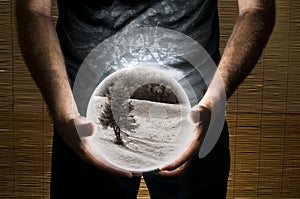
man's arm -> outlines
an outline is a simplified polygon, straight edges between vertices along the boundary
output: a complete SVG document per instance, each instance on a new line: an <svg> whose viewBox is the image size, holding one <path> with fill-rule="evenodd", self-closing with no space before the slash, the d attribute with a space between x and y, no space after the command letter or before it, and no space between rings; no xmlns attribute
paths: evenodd
<svg viewBox="0 0 300 199"><path fill-rule="evenodd" d="M172 163L162 168L160 174L166 176L176 175L182 172L188 164L189 159L199 151L203 137L208 129L210 119L210 115L212 108L222 101L224 88L225 90L227 100L234 92L252 70L257 62L272 32L275 22L275 4L274 0L238 0L239 12L233 31L228 41L221 59L215 76L212 80L204 96L197 106L194 107L191 113L191 119L196 124L195 132L195 136L192 143L182 156Z"/></svg>
<svg viewBox="0 0 300 199"><path fill-rule="evenodd" d="M80 137L77 131L80 127L80 132L85 134L80 136L87 136L92 134L94 130L92 124L87 122L78 112L68 78L63 56L51 16L51 10L52 0L16 0L16 12L20 45L23 56L30 72L33 78L40 90L44 99L48 106L54 124L64 140L79 156L88 162L100 168L111 172L130 177L131 173L123 171L112 167L103 161L99 155L89 147L84 137Z"/></svg>
<svg viewBox="0 0 300 199"><path fill-rule="evenodd" d="M79 115L76 109L73 109L74 101L66 71L63 57L58 40L57 35L52 22L51 13L51 0L45 0L41 1L35 0L26 1L22 0L17 0L16 6L16 10L20 44L25 61L32 76L40 90L47 104L54 121L65 120L69 120Z"/></svg>
<svg viewBox="0 0 300 199"><path fill-rule="evenodd" d="M228 41L217 70L218 73L222 78L225 88L226 96L227 100L234 92L252 70L256 64L272 32L275 22L275 0L238 0L239 13L232 33ZM212 106L214 102L219 100L218 89L224 89L218 86L220 82L215 78L210 86L207 93L199 104L206 106Z"/></svg>

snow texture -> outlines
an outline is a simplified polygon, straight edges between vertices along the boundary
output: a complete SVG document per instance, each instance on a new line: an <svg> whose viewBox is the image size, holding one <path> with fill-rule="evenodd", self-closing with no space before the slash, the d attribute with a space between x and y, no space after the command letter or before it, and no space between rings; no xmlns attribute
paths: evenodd
<svg viewBox="0 0 300 199"><path fill-rule="evenodd" d="M134 107L131 114L133 114L136 123L136 127L133 131L123 130L121 128L121 137L123 141L124 145L119 145L114 142L116 138L115 134L112 128L105 128L100 124L99 119L105 103L108 99L107 97L99 96L93 96L93 104L95 113L90 118L97 126L97 132L89 138L93 147L101 153L106 160L121 168L132 171L141 171L143 172L157 169L164 165L173 161L184 151L190 142L193 136L193 129L194 127L190 122L187 117L190 107L180 104L172 104L149 101L145 100L131 99L128 100Z"/></svg>

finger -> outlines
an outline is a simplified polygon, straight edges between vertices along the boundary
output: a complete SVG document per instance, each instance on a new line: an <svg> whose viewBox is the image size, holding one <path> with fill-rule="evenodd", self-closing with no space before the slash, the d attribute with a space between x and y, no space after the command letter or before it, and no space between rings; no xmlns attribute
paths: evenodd
<svg viewBox="0 0 300 199"><path fill-rule="evenodd" d="M82 118L78 119L77 119L73 122L75 122L76 129L78 134L80 138L92 136L94 133L96 129L96 125L93 123L86 121L86 119Z"/></svg>
<svg viewBox="0 0 300 199"><path fill-rule="evenodd" d="M200 113L201 113L199 109L199 106L197 105L195 106L191 109L191 110L189 114L189 119L192 121L190 122L195 124L199 123L201 118L199 117L201 117Z"/></svg>
<svg viewBox="0 0 300 199"><path fill-rule="evenodd" d="M179 167L174 170L162 170L158 172L157 171L157 175L164 177L172 177L177 176L183 174L186 169L188 165L187 161L186 163L183 164Z"/></svg>
<svg viewBox="0 0 300 199"><path fill-rule="evenodd" d="M205 122L210 121L211 112L210 109L207 108L201 105L195 105L191 110L189 114L189 117L192 123L197 124Z"/></svg>

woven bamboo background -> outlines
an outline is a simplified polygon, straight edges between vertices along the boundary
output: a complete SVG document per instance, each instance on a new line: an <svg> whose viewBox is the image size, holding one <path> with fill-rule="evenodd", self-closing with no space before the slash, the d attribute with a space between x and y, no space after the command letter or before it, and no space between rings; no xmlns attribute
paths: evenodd
<svg viewBox="0 0 300 199"><path fill-rule="evenodd" d="M228 198L300 198L300 194L298 190L300 186L300 122L300 60L299 56L300 46L300 1L294 0L277 0L277 21L272 37L255 69L228 102L227 118L229 123L231 144L231 169L228 188ZM52 127L43 101L25 66L19 51L16 30L14 8L14 0L0 0L0 137L0 198L49 198L49 190L51 151ZM220 0L221 44L222 50L231 31L237 12L236 0ZM142 181L138 198L149 198L146 186ZM54 22L56 13L54 12Z"/></svg>

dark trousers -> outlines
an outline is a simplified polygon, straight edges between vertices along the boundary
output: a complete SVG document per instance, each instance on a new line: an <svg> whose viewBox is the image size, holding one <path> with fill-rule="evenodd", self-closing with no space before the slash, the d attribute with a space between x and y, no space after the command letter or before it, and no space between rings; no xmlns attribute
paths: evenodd
<svg viewBox="0 0 300 199"><path fill-rule="evenodd" d="M113 175L102 171L84 162L67 146L59 135L55 131L53 142L51 181L51 199L97 199L133 199L137 197L140 181L139 177L132 178L130 179ZM226 122L222 133L216 145L213 149L205 158L199 159L197 154L192 160L185 174L175 177L165 178L158 176L154 173L146 173L143 175L152 199L198 199L205 198L219 199L226 198L227 184L230 162L229 143L228 128Z"/></svg>

